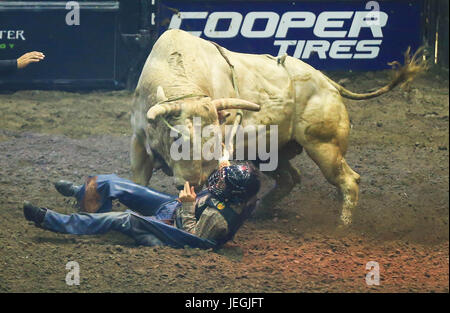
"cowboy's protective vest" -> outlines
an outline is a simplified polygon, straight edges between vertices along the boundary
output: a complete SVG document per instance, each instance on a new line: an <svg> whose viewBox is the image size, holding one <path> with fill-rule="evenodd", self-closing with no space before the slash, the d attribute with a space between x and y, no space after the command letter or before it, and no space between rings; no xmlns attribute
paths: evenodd
<svg viewBox="0 0 450 313"><path fill-rule="evenodd" d="M255 207L254 205L243 208L242 213L237 213L228 203L222 202L217 199L207 190L203 190L197 194L197 205L195 209L195 216L198 222L201 215L206 208L209 207L216 209L223 216L227 223L228 227L228 232L226 236L221 240L220 245L225 243L233 238L235 234L249 216Z"/></svg>

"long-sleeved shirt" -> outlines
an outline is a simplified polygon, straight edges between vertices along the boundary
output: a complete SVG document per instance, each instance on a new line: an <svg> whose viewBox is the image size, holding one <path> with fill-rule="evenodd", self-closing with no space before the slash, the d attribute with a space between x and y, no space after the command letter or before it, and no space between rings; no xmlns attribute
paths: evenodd
<svg viewBox="0 0 450 313"><path fill-rule="evenodd" d="M15 60L0 60L0 75L9 74L10 74L16 71L17 69L17 60L13 59Z"/></svg>
<svg viewBox="0 0 450 313"><path fill-rule="evenodd" d="M182 206L177 211L177 217L181 219L182 229L191 233L199 237L215 241L219 241L227 235L229 231L228 223L222 215L217 209L207 206L197 221L195 214L195 207L204 205L204 201L206 201L207 197L201 197L200 199L196 199L196 202L182 202ZM233 210L238 214L242 211L243 207L233 207ZM220 202L212 197L212 202L216 205Z"/></svg>

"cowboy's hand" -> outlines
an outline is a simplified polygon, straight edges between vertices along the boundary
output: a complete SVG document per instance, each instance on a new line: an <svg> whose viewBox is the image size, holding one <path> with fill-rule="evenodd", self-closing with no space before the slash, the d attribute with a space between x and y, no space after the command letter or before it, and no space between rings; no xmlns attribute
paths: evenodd
<svg viewBox="0 0 450 313"><path fill-rule="evenodd" d="M180 191L179 196L179 200L182 202L194 202L196 198L196 194L194 188L195 187L190 187L189 182L186 181L184 187L184 189Z"/></svg>
<svg viewBox="0 0 450 313"><path fill-rule="evenodd" d="M27 66L31 63L34 63L39 62L45 58L45 56L43 53L34 51L32 52L30 52L23 55L17 59L17 68L20 69L21 69Z"/></svg>

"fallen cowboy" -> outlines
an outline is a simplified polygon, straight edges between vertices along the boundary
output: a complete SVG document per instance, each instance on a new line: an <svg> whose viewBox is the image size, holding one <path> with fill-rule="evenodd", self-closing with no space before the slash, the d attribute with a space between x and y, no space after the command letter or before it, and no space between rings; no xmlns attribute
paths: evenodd
<svg viewBox="0 0 450 313"><path fill-rule="evenodd" d="M219 169L210 175L207 187L198 193L186 182L178 197L135 184L114 174L89 177L83 186L77 186L70 182L60 181L55 184L56 189L65 196L74 196L83 212L69 215L61 214L49 209L37 207L28 202L24 203L24 215L27 220L34 222L35 226L55 232L78 235L88 235L101 234L114 230L134 238L137 244L146 246L167 245L176 248L189 247L207 249L219 248L233 237L256 206L256 195L260 188L259 171L250 164L231 164L223 159L219 164ZM124 212L111 212L112 202L115 198L130 209Z"/></svg>

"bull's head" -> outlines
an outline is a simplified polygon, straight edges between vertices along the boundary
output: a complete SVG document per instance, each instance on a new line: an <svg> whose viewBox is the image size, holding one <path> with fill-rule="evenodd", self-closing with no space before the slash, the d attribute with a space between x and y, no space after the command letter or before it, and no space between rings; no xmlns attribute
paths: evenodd
<svg viewBox="0 0 450 313"><path fill-rule="evenodd" d="M162 88L158 86L157 91L157 104L151 107L147 113L147 119L149 123L149 128L147 133L152 151L162 158L165 164L174 177L177 188L182 188L185 181L189 181L192 186L201 186L206 180L209 175L217 166L217 158L209 160L205 159L202 154L199 159L194 157L194 146L195 138L201 138L201 148L205 142L211 142L212 137L218 135L213 132L204 132L199 137L197 132L204 130L209 125L219 126L219 114L225 110L239 109L244 110L258 111L260 106L251 102L235 98L225 98L212 100L210 97L188 97L181 99L172 101L168 101ZM181 159L174 159L171 153L171 147L175 140L185 140L190 147L190 156L189 160ZM174 126L182 125L184 130L180 131L184 135L180 138L169 137L170 132ZM196 121L200 121L201 125L194 125Z"/></svg>

